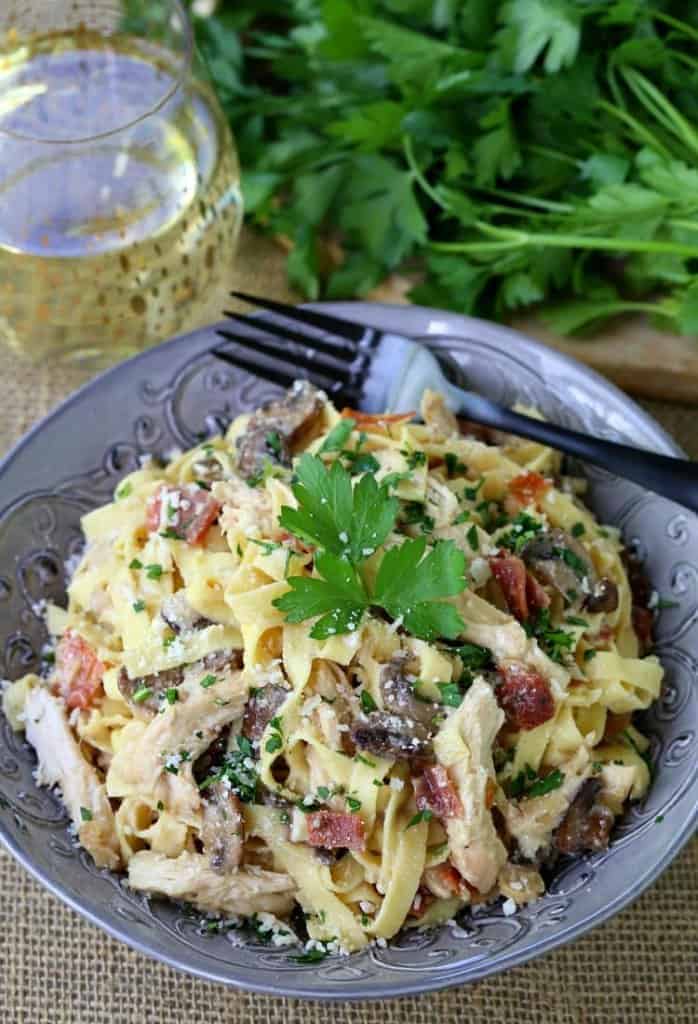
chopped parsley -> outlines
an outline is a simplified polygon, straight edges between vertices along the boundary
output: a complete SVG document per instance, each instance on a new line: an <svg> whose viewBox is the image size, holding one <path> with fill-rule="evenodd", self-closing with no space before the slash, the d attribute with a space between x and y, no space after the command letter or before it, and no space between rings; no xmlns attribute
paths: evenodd
<svg viewBox="0 0 698 1024"><path fill-rule="evenodd" d="M281 453L282 445L281 437L277 431L269 431L265 437L265 441L267 448L277 456Z"/></svg>
<svg viewBox="0 0 698 1024"><path fill-rule="evenodd" d="M279 549L283 546L277 542L269 542L253 538L248 538L250 542L258 546L263 549L263 553L266 557L274 551Z"/></svg>
<svg viewBox="0 0 698 1024"><path fill-rule="evenodd" d="M588 564L574 552L567 548L558 548L556 547L552 549L555 557L562 559L574 572L578 578L582 579L588 576L589 570Z"/></svg>
<svg viewBox="0 0 698 1024"><path fill-rule="evenodd" d="M589 624L586 620L580 617L576 616L567 616L565 619L565 623L569 625L577 626L581 627L588 628Z"/></svg>
<svg viewBox="0 0 698 1024"><path fill-rule="evenodd" d="M427 454L423 451L417 450L410 451L406 450L401 450L401 454L405 457L409 469L413 470L420 466L428 464Z"/></svg>
<svg viewBox="0 0 698 1024"><path fill-rule="evenodd" d="M453 477L458 474L465 475L467 472L467 467L458 457L454 452L446 452L444 457L448 478Z"/></svg>
<svg viewBox="0 0 698 1024"><path fill-rule="evenodd" d="M179 701L179 693L176 687L171 687L165 690L165 699L168 704L172 705Z"/></svg>
<svg viewBox="0 0 698 1024"><path fill-rule="evenodd" d="M80 810L81 821L88 822L93 820L93 814L91 810L81 805Z"/></svg>
<svg viewBox="0 0 698 1024"><path fill-rule="evenodd" d="M424 809L417 812L409 821L405 829L406 830L418 825L423 822L428 822L433 816L432 810Z"/></svg>
<svg viewBox="0 0 698 1024"><path fill-rule="evenodd" d="M328 434L319 450L320 453L341 452L349 438L356 425L356 421L351 418L343 418L338 421Z"/></svg>
<svg viewBox="0 0 698 1024"><path fill-rule="evenodd" d="M659 610L669 609L672 608L679 607L679 602L669 599L659 598L656 603L656 608Z"/></svg>
<svg viewBox="0 0 698 1024"><path fill-rule="evenodd" d="M362 689L359 696L362 711L367 714L373 711L377 710L377 704L368 690Z"/></svg>
<svg viewBox="0 0 698 1024"><path fill-rule="evenodd" d="M168 527L163 530L159 531L159 535L164 538L169 539L173 539L180 540L184 539L184 535L174 527Z"/></svg>
<svg viewBox="0 0 698 1024"><path fill-rule="evenodd" d="M537 797L553 791L561 786L565 777L559 769L555 769L546 775L541 777L530 767L527 763L524 769L508 783L508 794L511 798L528 797Z"/></svg>
<svg viewBox="0 0 698 1024"><path fill-rule="evenodd" d="M115 493L115 496L117 500L123 499L131 495L133 490L132 484L127 482L118 487Z"/></svg>
<svg viewBox="0 0 698 1024"><path fill-rule="evenodd" d="M462 702L464 694L457 682L437 682L436 684L439 690L442 704L446 706L457 708Z"/></svg>
<svg viewBox="0 0 698 1024"><path fill-rule="evenodd" d="M160 578L163 573L163 569L161 565L156 563L151 563L153 564L146 565L145 568L147 578L155 580Z"/></svg>
<svg viewBox="0 0 698 1024"><path fill-rule="evenodd" d="M346 802L348 807L351 812L358 812L361 808L361 801L357 798L350 796L346 796Z"/></svg>
<svg viewBox="0 0 698 1024"><path fill-rule="evenodd" d="M510 528L507 532L497 538L497 544L515 553L521 551L531 539L544 530L542 523L526 512L519 512L511 523Z"/></svg>
<svg viewBox="0 0 698 1024"><path fill-rule="evenodd" d="M138 559L134 557L129 564L128 568L132 570L139 570L143 568L142 562Z"/></svg>
<svg viewBox="0 0 698 1024"><path fill-rule="evenodd" d="M583 657L585 661L589 661L593 659L598 653L596 649L587 649L584 653Z"/></svg>
<svg viewBox="0 0 698 1024"><path fill-rule="evenodd" d="M269 723L272 734L265 744L265 751L272 754L279 750L283 747L283 728L280 716L275 716Z"/></svg>
<svg viewBox="0 0 698 1024"><path fill-rule="evenodd" d="M367 766L372 767L376 767L375 763L358 752L354 757L354 760Z"/></svg>
<svg viewBox="0 0 698 1024"><path fill-rule="evenodd" d="M164 804L162 800L158 800L156 807L159 812L160 810L160 812L164 810Z"/></svg>
<svg viewBox="0 0 698 1024"><path fill-rule="evenodd" d="M535 637L544 653L554 661L560 664L564 664L565 658L573 652L576 641L575 634L553 626L550 621L550 610L546 608L540 610L535 619L523 623L524 629L529 636Z"/></svg>
<svg viewBox="0 0 698 1024"><path fill-rule="evenodd" d="M477 530L477 526L474 524L467 530L466 537L469 545L473 551L478 551L479 547L479 539Z"/></svg>
<svg viewBox="0 0 698 1024"><path fill-rule="evenodd" d="M135 691L132 698L135 703L142 703L149 699L153 694L152 688L146 687L142 687Z"/></svg>
<svg viewBox="0 0 698 1024"><path fill-rule="evenodd" d="M251 741L239 734L236 738L237 749L232 750L225 754L221 767L214 772L201 782L199 789L204 790L218 782L225 781L229 784L232 791L236 793L242 802L250 803L254 801L258 782L257 766Z"/></svg>
<svg viewBox="0 0 698 1024"><path fill-rule="evenodd" d="M464 498L469 501L476 501L478 494L486 479L482 476L474 486L465 488L463 492Z"/></svg>
<svg viewBox="0 0 698 1024"><path fill-rule="evenodd" d="M298 963L316 963L322 961L327 958L330 954L326 944L321 945L316 945L306 951L302 954L291 958Z"/></svg>
<svg viewBox="0 0 698 1024"><path fill-rule="evenodd" d="M218 677L213 674L207 674L201 681L200 685L204 688L208 688L214 685L218 682Z"/></svg>
<svg viewBox="0 0 698 1024"><path fill-rule="evenodd" d="M585 534L585 525L581 522L576 522L572 527L570 532L573 537L577 538Z"/></svg>
<svg viewBox="0 0 698 1024"><path fill-rule="evenodd" d="M401 512L402 522L406 525L419 525L422 532L427 533L432 532L435 526L435 521L433 517L427 514L423 503L415 501L405 503Z"/></svg>
<svg viewBox="0 0 698 1024"><path fill-rule="evenodd" d="M134 612L139 613L144 611L146 606L144 600L140 599L132 603L132 607Z"/></svg>

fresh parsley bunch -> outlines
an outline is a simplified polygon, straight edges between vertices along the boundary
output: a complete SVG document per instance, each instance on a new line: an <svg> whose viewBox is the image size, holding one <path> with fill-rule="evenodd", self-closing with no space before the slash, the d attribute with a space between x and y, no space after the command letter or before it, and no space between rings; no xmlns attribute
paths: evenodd
<svg viewBox="0 0 698 1024"><path fill-rule="evenodd" d="M290 591L273 602L292 624L319 617L309 634L317 640L356 630L369 610L377 610L401 621L407 631L422 639L455 638L464 630L464 622L454 607L443 600L459 593L466 587L464 554L450 541L439 541L427 550L426 538L407 539L383 551L372 586L364 569L365 562L377 553L395 529L400 504L386 484L379 485L373 473L366 473L355 483L337 458L328 469L319 457L303 453L299 461L293 491L299 508L283 507L279 519L280 526L316 549L314 563L318 577L288 577Z"/></svg>
<svg viewBox="0 0 698 1024"><path fill-rule="evenodd" d="M264 231L293 240L287 266L291 283L307 296L348 297L365 293L394 270L409 270L419 282L410 297L428 304L505 319L523 308L545 304L547 319L561 332L575 331L622 312L650 313L663 324L686 333L698 332L698 61L698 7L679 0L318 0L256 1L219 0L213 17L194 16L197 37L239 145L247 216ZM144 0L130 0L132 8L143 9Z"/></svg>

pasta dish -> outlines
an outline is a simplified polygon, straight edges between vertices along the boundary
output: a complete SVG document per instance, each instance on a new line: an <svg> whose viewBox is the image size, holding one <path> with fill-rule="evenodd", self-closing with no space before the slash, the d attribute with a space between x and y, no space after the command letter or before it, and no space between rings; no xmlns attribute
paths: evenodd
<svg viewBox="0 0 698 1024"><path fill-rule="evenodd" d="M161 465L151 460L121 482L111 503L83 516L85 549L69 583L67 608L45 608L52 643L42 675L29 674L5 687L4 713L37 752L36 782L59 789L78 842L101 868L124 871L132 889L191 904L210 928L248 928L277 945L303 942L307 959L384 943L405 926L428 927L450 920L464 908L502 899L505 915L540 896L557 859L606 847L616 817L650 785L649 743L632 719L659 695L663 670L649 648L652 624L648 588L615 528L600 525L582 502L583 481L564 475L558 452L458 421L437 393L425 392L419 414L372 415L334 408L323 393L300 381L287 394L234 421L228 431Z"/></svg>

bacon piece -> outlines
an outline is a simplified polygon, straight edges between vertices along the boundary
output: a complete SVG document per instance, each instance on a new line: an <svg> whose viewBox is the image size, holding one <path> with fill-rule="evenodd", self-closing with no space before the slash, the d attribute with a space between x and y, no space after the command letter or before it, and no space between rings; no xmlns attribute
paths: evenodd
<svg viewBox="0 0 698 1024"><path fill-rule="evenodd" d="M429 810L442 819L454 818L464 812L455 786L451 780L445 767L439 764L435 764L425 768L421 777L413 780L417 807L420 811Z"/></svg>
<svg viewBox="0 0 698 1024"><path fill-rule="evenodd" d="M69 709L79 708L84 709L90 707L101 687L104 666L90 645L78 634L68 629L61 639L56 650L56 665L54 678L61 696Z"/></svg>
<svg viewBox="0 0 698 1024"><path fill-rule="evenodd" d="M498 703L505 713L508 723L520 730L529 730L535 728L554 716L555 710L555 702L548 682L540 673L521 662L511 662L498 668L502 681L496 688L495 692Z"/></svg>
<svg viewBox="0 0 698 1024"><path fill-rule="evenodd" d="M524 620L528 618L528 606L526 592L527 577L525 565L522 560L515 556L508 556L501 550L499 556L489 558L490 568L495 579L500 585L507 605L512 614L519 620Z"/></svg>
<svg viewBox="0 0 698 1024"><path fill-rule="evenodd" d="M406 423L413 419L416 415L415 411L403 413L387 414L383 413L377 414L371 414L345 407L340 414L342 418L350 418L355 420L357 429L362 430L373 430L373 432L389 432L390 427Z"/></svg>
<svg viewBox="0 0 698 1024"><path fill-rule="evenodd" d="M550 599L546 591L527 569L523 560L501 549L498 555L489 559L490 568L495 579L499 584L510 612L520 621L526 621L531 613L546 608L550 605Z"/></svg>
<svg viewBox="0 0 698 1024"><path fill-rule="evenodd" d="M192 545L196 545L202 542L209 527L216 521L221 507L219 502L205 489L191 484L181 488L172 488L163 484L149 500L147 506L146 523L148 530L152 532L162 529L172 530L181 539ZM162 511L162 500L168 501L168 510L163 518Z"/></svg>
<svg viewBox="0 0 698 1024"><path fill-rule="evenodd" d="M527 572L526 583L526 596L527 606L529 611L538 611L549 607L551 600L549 596L545 590L532 574Z"/></svg>
<svg viewBox="0 0 698 1024"><path fill-rule="evenodd" d="M312 846L328 849L346 848L350 850L361 851L365 848L366 841L364 823L358 814L321 810L307 814L308 843Z"/></svg>
<svg viewBox="0 0 698 1024"><path fill-rule="evenodd" d="M515 477L509 484L509 494L520 507L524 507L532 505L538 506L546 491L551 487L551 483L535 471L527 471Z"/></svg>

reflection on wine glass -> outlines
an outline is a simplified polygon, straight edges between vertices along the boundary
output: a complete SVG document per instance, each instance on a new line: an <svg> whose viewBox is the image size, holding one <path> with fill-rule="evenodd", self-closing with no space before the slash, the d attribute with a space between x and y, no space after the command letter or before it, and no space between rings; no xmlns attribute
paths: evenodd
<svg viewBox="0 0 698 1024"><path fill-rule="evenodd" d="M138 3L143 15L136 19L128 16L133 0L12 0L0 17L0 339L34 360L57 359L106 364L198 323L219 295L222 310L242 214L237 156L225 119L204 76L197 74L190 25L179 0Z"/></svg>

